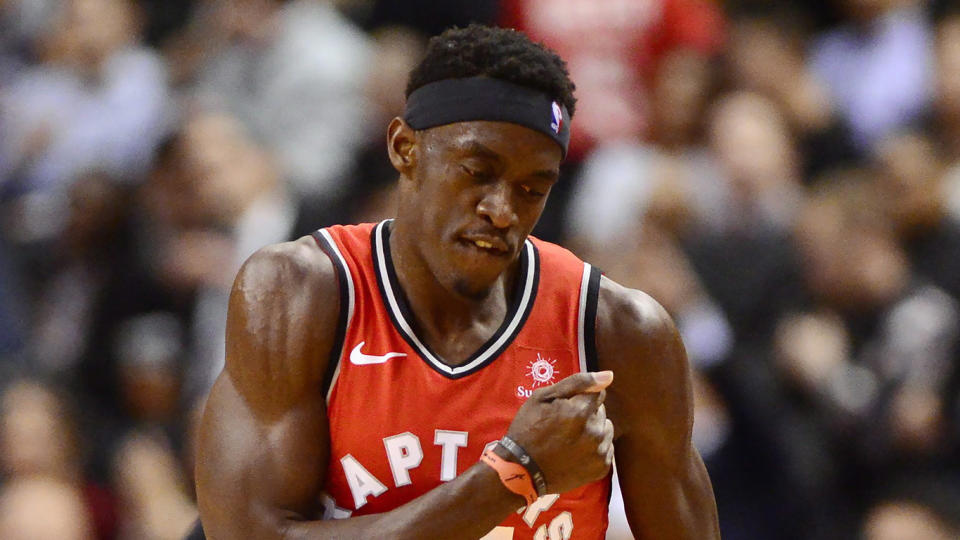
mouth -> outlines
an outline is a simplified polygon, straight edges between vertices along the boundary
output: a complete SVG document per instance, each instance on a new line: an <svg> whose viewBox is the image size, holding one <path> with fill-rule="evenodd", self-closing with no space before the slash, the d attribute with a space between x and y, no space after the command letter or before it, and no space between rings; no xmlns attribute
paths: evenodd
<svg viewBox="0 0 960 540"><path fill-rule="evenodd" d="M487 254L500 257L505 257L510 255L511 251L507 243L499 237L487 235L463 235L459 239L461 244L481 251Z"/></svg>

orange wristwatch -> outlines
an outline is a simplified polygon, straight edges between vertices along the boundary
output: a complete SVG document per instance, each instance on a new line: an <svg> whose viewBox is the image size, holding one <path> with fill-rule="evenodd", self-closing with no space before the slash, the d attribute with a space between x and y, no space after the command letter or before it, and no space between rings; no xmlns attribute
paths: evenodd
<svg viewBox="0 0 960 540"><path fill-rule="evenodd" d="M488 465L497 472L501 481L508 490L521 496L526 500L528 505L536 501L538 497L533 481L526 468L519 464L507 461L503 459L490 450L485 450L481 456L480 461Z"/></svg>

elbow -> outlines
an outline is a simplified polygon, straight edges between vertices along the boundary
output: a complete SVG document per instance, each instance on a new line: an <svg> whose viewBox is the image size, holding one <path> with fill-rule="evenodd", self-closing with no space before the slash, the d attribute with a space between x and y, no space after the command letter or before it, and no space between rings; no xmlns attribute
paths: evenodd
<svg viewBox="0 0 960 540"><path fill-rule="evenodd" d="M262 513L256 516L249 512L238 512L229 510L224 504L221 508L205 511L201 505L200 519L203 529L204 535L207 540L227 540L241 538L253 540L282 540L292 538L288 534L295 524L294 520L276 515L276 512Z"/></svg>

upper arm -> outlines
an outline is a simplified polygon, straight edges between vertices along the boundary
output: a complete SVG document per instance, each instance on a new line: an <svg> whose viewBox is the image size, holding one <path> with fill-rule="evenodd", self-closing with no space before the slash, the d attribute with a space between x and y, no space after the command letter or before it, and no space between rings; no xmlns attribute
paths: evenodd
<svg viewBox="0 0 960 540"><path fill-rule="evenodd" d="M231 292L226 333L226 363L207 400L198 439L197 480L198 501L205 530L209 538L278 538L288 518L308 518L313 514L324 480L329 449L328 428L322 384L338 320L338 286L332 264L310 237L294 242L267 247L253 255L240 270Z"/></svg>
<svg viewBox="0 0 960 540"><path fill-rule="evenodd" d="M617 433L615 444L617 467L628 520L637 538L688 539L719 538L716 508L709 479L702 461L691 440L693 417L691 373L682 342L670 317L657 302L642 292L625 288L604 277L601 284L597 317L596 340L599 368L614 370L616 380L608 389L606 407Z"/></svg>

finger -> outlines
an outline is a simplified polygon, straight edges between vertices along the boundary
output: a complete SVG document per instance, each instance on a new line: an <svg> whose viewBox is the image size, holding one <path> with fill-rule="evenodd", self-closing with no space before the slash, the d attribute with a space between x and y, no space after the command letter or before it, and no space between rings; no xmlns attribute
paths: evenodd
<svg viewBox="0 0 960 540"><path fill-rule="evenodd" d="M608 446L612 446L614 437L614 429L612 421L608 419L605 419L604 426L604 431L603 440Z"/></svg>
<svg viewBox="0 0 960 540"><path fill-rule="evenodd" d="M598 444L605 438L608 419L601 418L594 414L587 418L583 428L584 435L593 439Z"/></svg>
<svg viewBox="0 0 960 540"><path fill-rule="evenodd" d="M580 406L580 414L589 416L587 423L596 426L597 433L600 433L607 417L602 395L598 395L595 400L588 402L584 401ZM595 394L585 394L582 399L576 396L569 401L581 401L585 398ZM602 391L601 394L606 391Z"/></svg>
<svg viewBox="0 0 960 540"><path fill-rule="evenodd" d="M613 371L600 371L602 372L579 373L574 374L567 377L555 384L544 389L540 396L541 400L551 400L561 398L569 398L578 394L599 392L611 384L613 377Z"/></svg>
<svg viewBox="0 0 960 540"><path fill-rule="evenodd" d="M612 445L614 435L612 422L608 419L602 424L603 428L599 431L598 436L601 437L601 441L598 447L598 453L602 455L606 454L608 450Z"/></svg>
<svg viewBox="0 0 960 540"><path fill-rule="evenodd" d="M606 393L605 389L598 392L579 394L572 396L566 400L572 404L577 414L585 417L595 415L597 410L602 406Z"/></svg>
<svg viewBox="0 0 960 540"><path fill-rule="evenodd" d="M614 435L613 424L608 418L605 422L603 439L598 446L598 453L605 456L607 464L610 465L614 451L614 446L613 441Z"/></svg>

